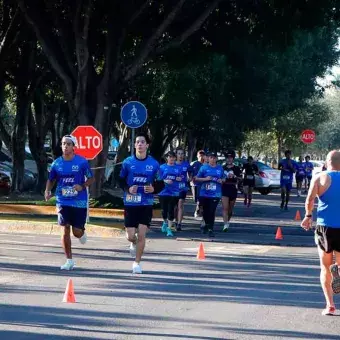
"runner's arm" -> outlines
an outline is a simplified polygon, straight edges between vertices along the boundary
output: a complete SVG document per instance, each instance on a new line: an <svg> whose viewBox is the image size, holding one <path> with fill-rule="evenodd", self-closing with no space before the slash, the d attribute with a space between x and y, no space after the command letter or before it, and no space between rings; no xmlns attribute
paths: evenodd
<svg viewBox="0 0 340 340"><path fill-rule="evenodd" d="M55 179L53 180L48 179L46 185L45 193L46 192L51 192L54 186L56 181Z"/></svg>
<svg viewBox="0 0 340 340"><path fill-rule="evenodd" d="M306 215L312 215L312 214L314 207L314 202L316 197L318 193L318 191L319 175L311 180L311 182L308 194L306 198L305 205L305 209Z"/></svg>

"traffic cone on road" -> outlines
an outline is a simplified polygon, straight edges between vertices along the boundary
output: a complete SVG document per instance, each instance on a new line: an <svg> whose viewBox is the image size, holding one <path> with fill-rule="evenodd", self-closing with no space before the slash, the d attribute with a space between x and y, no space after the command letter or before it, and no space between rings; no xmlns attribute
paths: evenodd
<svg viewBox="0 0 340 340"><path fill-rule="evenodd" d="M197 255L197 259L199 260L203 260L205 259L205 255L204 246L202 242L201 242L199 246L198 252Z"/></svg>
<svg viewBox="0 0 340 340"><path fill-rule="evenodd" d="M280 227L278 227L277 230L275 238L277 240L282 240L283 238L282 232Z"/></svg>
<svg viewBox="0 0 340 340"><path fill-rule="evenodd" d="M69 279L67 283L67 284L63 300L63 302L70 303L76 303L74 292L73 282L72 279Z"/></svg>
<svg viewBox="0 0 340 340"><path fill-rule="evenodd" d="M297 210L295 217L295 221L301 221L301 216L299 210Z"/></svg>

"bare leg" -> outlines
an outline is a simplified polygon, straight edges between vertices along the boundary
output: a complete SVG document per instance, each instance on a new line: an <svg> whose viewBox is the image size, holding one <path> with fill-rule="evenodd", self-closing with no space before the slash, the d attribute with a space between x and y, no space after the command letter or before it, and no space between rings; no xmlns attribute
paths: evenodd
<svg viewBox="0 0 340 340"><path fill-rule="evenodd" d="M248 201L249 190L250 188L249 186L245 186L243 187L244 197L244 204L247 205Z"/></svg>
<svg viewBox="0 0 340 340"><path fill-rule="evenodd" d="M229 204L228 215L228 222L229 222L232 216L234 207L236 202L236 200L230 201L232 200L229 200Z"/></svg>
<svg viewBox="0 0 340 340"><path fill-rule="evenodd" d="M71 241L70 230L70 225L65 225L67 226L63 226L62 244L66 258L68 259L72 259Z"/></svg>
<svg viewBox="0 0 340 340"><path fill-rule="evenodd" d="M281 209L283 209L286 197L286 189L285 187L281 187Z"/></svg>
<svg viewBox="0 0 340 340"><path fill-rule="evenodd" d="M79 239L80 238L84 235L84 230L80 228L76 228L72 227L72 231L74 236L75 237Z"/></svg>
<svg viewBox="0 0 340 340"><path fill-rule="evenodd" d="M228 223L229 219L228 220L229 204L229 197L227 197L223 196L222 199L222 206L223 218L224 224Z"/></svg>
<svg viewBox="0 0 340 340"><path fill-rule="evenodd" d="M327 253L323 251L319 246L318 248L319 255L320 261L320 265L321 269L320 276L320 280L323 291L326 301L327 306L334 306L333 294L331 286L331 282L332 278L330 270L330 267L333 263L333 253Z"/></svg>
<svg viewBox="0 0 340 340"><path fill-rule="evenodd" d="M143 253L144 253L146 238L146 234L148 230L148 227L145 225L139 225L138 230L137 248L136 253L136 257L135 262L139 263L141 261Z"/></svg>
<svg viewBox="0 0 340 340"><path fill-rule="evenodd" d="M136 237L136 228L126 228L126 237L128 241L134 243L135 245L137 240Z"/></svg>
<svg viewBox="0 0 340 340"><path fill-rule="evenodd" d="M248 203L249 207L252 201L253 187L250 187L249 185L248 194Z"/></svg>
<svg viewBox="0 0 340 340"><path fill-rule="evenodd" d="M174 216L177 216L177 221L180 225L182 223L184 212L184 199L180 199L177 206L176 205L177 209L177 214Z"/></svg>

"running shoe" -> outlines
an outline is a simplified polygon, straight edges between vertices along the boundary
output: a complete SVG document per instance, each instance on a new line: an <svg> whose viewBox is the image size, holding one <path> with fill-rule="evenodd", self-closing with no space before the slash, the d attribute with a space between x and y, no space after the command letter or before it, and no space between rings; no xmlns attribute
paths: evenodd
<svg viewBox="0 0 340 340"><path fill-rule="evenodd" d="M168 223L167 222L163 222L161 230L163 233L166 233L168 228Z"/></svg>
<svg viewBox="0 0 340 340"><path fill-rule="evenodd" d="M129 247L131 257L134 258L136 257L136 244L132 242L130 244L130 249Z"/></svg>
<svg viewBox="0 0 340 340"><path fill-rule="evenodd" d="M75 265L75 262L71 259L67 259L65 263L65 264L60 267L61 270L65 270L69 271L73 269Z"/></svg>
<svg viewBox="0 0 340 340"><path fill-rule="evenodd" d="M174 235L171 229L171 228L168 227L167 230L167 235L165 236L169 237L173 237Z"/></svg>
<svg viewBox="0 0 340 340"><path fill-rule="evenodd" d="M280 209L283 210L284 206L284 202L282 202L280 206Z"/></svg>
<svg viewBox="0 0 340 340"><path fill-rule="evenodd" d="M142 269L139 263L135 262L133 263L132 272L134 274L142 274Z"/></svg>
<svg viewBox="0 0 340 340"><path fill-rule="evenodd" d="M332 284L331 282L332 289L334 294L339 294L340 292L340 280L339 269L337 264L334 264L330 266L330 269L332 277Z"/></svg>
<svg viewBox="0 0 340 340"><path fill-rule="evenodd" d="M179 222L176 226L176 231L179 231L177 232L182 231L181 225Z"/></svg>
<svg viewBox="0 0 340 340"><path fill-rule="evenodd" d="M285 205L284 210L287 211L288 211L288 207L289 206Z"/></svg>
<svg viewBox="0 0 340 340"><path fill-rule="evenodd" d="M322 311L322 315L325 316L331 316L335 315L335 312L336 310L334 306L328 306Z"/></svg>
<svg viewBox="0 0 340 340"><path fill-rule="evenodd" d="M84 231L84 235L83 233L82 237L79 238L79 242L84 245L87 241L87 235Z"/></svg>
<svg viewBox="0 0 340 340"><path fill-rule="evenodd" d="M230 224L228 221L226 224L225 222L223 229L222 230L223 232L227 232L229 229Z"/></svg>

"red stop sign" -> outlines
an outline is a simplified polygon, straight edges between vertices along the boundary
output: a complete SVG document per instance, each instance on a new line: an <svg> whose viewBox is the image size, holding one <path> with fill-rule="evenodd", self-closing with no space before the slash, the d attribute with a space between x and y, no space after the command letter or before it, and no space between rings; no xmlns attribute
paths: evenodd
<svg viewBox="0 0 340 340"><path fill-rule="evenodd" d="M301 138L302 142L306 144L310 144L314 142L316 138L315 132L312 130L311 130L307 129L309 130L304 130L301 134Z"/></svg>
<svg viewBox="0 0 340 340"><path fill-rule="evenodd" d="M75 149L75 153L86 158L86 159L91 160L95 158L103 149L103 142L102 135L92 126L77 126L72 134L77 140L77 145Z"/></svg>

